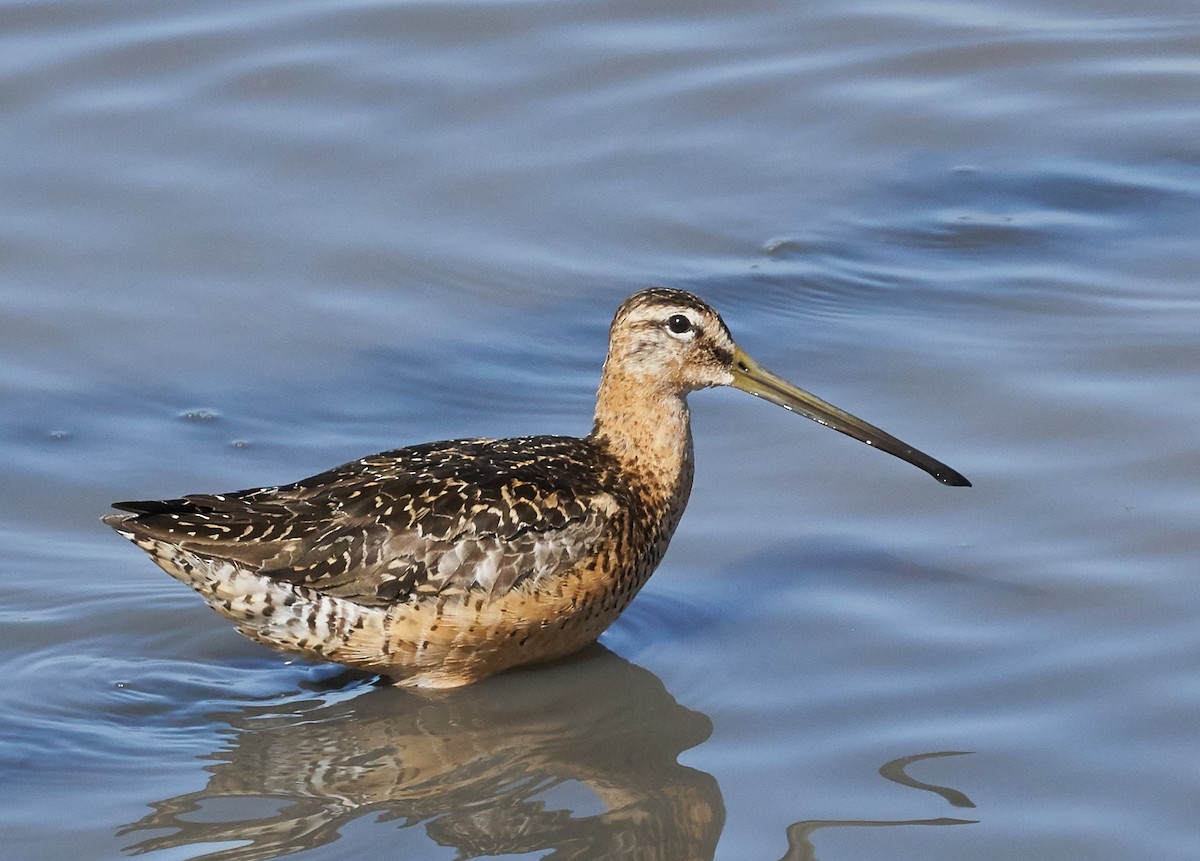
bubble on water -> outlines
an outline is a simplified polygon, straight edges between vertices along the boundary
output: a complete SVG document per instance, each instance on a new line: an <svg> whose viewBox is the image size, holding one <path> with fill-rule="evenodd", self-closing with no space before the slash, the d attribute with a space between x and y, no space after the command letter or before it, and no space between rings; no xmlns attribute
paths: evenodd
<svg viewBox="0 0 1200 861"><path fill-rule="evenodd" d="M769 240L762 244L761 251L770 257L788 257L804 253L807 249L807 244L798 238L790 237L780 237Z"/></svg>

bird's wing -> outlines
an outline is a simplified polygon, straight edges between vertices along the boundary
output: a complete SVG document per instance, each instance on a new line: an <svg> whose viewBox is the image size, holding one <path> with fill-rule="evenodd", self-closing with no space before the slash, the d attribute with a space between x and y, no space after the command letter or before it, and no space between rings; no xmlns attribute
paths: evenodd
<svg viewBox="0 0 1200 861"><path fill-rule="evenodd" d="M510 440L464 440L418 446L371 456L288 486L263 488L222 495L195 495L176 500L116 504L135 515L109 519L117 528L177 545L198 556L223 560L267 577L304 586L364 604L381 605L432 594L476 592L497 597L530 577L535 580L568 570L613 531L619 507L611 472L587 442L559 436Z"/></svg>

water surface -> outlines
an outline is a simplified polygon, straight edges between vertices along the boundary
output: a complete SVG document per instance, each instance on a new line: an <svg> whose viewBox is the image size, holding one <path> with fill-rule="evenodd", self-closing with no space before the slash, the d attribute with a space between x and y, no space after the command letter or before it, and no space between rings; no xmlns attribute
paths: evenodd
<svg viewBox="0 0 1200 861"><path fill-rule="evenodd" d="M0 36L0 406L0 667L0 827L12 858L720 858L1195 858L1200 747L1200 598L1195 521L1200 501L1200 300L1194 283L1200 268L1200 17L1190 2L668 3L134 3L37 1L6 6ZM610 315L625 295L652 283L695 290L721 309L740 344L767 366L955 466L976 486L949 490L907 465L734 391L693 395L698 471L692 501L666 562L599 646L561 665L502 676L456 697L428 701L274 653L246 640L97 520L111 501L288 482L368 452L448 436L586 432Z"/></svg>

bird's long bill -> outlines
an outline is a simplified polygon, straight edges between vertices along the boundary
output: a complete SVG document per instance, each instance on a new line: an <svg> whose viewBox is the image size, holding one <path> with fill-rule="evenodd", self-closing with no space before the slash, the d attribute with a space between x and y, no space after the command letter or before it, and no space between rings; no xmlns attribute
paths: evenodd
<svg viewBox="0 0 1200 861"><path fill-rule="evenodd" d="M908 462L927 472L944 484L952 486L970 486L970 482L958 472L874 426L789 383L759 365L738 348L735 353L732 369L733 386L804 416Z"/></svg>

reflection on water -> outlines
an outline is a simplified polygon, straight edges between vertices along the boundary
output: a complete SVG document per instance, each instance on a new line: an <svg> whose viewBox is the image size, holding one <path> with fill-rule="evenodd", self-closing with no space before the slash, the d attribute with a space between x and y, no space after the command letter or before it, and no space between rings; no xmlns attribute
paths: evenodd
<svg viewBox="0 0 1200 861"><path fill-rule="evenodd" d="M780 861L816 861L817 857L810 838L813 833L822 829L841 828L956 825L975 824L976 820L940 817L927 819L893 820L827 820L815 819L796 822L787 827L788 851ZM946 751L907 756L889 761L879 769L880 774L887 779L902 785L939 794L954 807L975 808L974 803L964 794L956 789L925 783L912 778L904 770L909 764L926 759L948 756L965 755L960 751Z"/></svg>
<svg viewBox="0 0 1200 861"><path fill-rule="evenodd" d="M435 844L456 849L458 858L546 852L563 859L713 859L725 818L723 798L714 776L679 764L679 754L708 740L713 726L706 716L680 706L653 674L596 645L558 669L555 685L540 684L538 671L515 672L466 689L430 697L381 686L358 694L361 676L349 675L350 686L295 700L286 707L257 705L213 717L233 730L229 746L215 754L206 788L153 803L153 812L120 830L121 835L167 830L126 847L131 855L193 846L207 861L248 861L279 857L333 843L350 822L367 814L402 829L420 825ZM806 820L787 827L788 859L814 859L810 836L816 829L849 826L966 824L969 820L933 819L891 822ZM918 755L892 761L879 770L885 779L938 794L957 807L974 807L962 792L913 780L903 770L910 762L955 752Z"/></svg>
<svg viewBox="0 0 1200 861"><path fill-rule="evenodd" d="M891 781L917 789L928 791L941 796L952 806L963 808L974 808L975 804L963 793L952 788L923 782L909 776L905 770L912 763L928 759L965 755L970 752L958 751L944 751L914 755L900 758L890 761L880 768L880 774Z"/></svg>
<svg viewBox="0 0 1200 861"><path fill-rule="evenodd" d="M153 803L154 812L122 830L172 829L170 834L147 838L126 849L134 854L225 841L241 841L245 844L202 856L227 861L271 858L330 843L350 821L369 814L406 828L422 824L432 842L457 849L459 858L555 850L561 858L629 858L629 847L637 847L644 859L712 858L724 821L724 804L713 776L678 764L678 754L707 740L713 728L708 718L678 705L654 675L596 645L555 673L557 685L545 685L536 671L514 673L434 699L382 686L340 703L298 702L284 715L278 707L257 706L213 718L228 723L234 733L228 748L214 754L206 788ZM566 806L600 808L582 816Z"/></svg>

